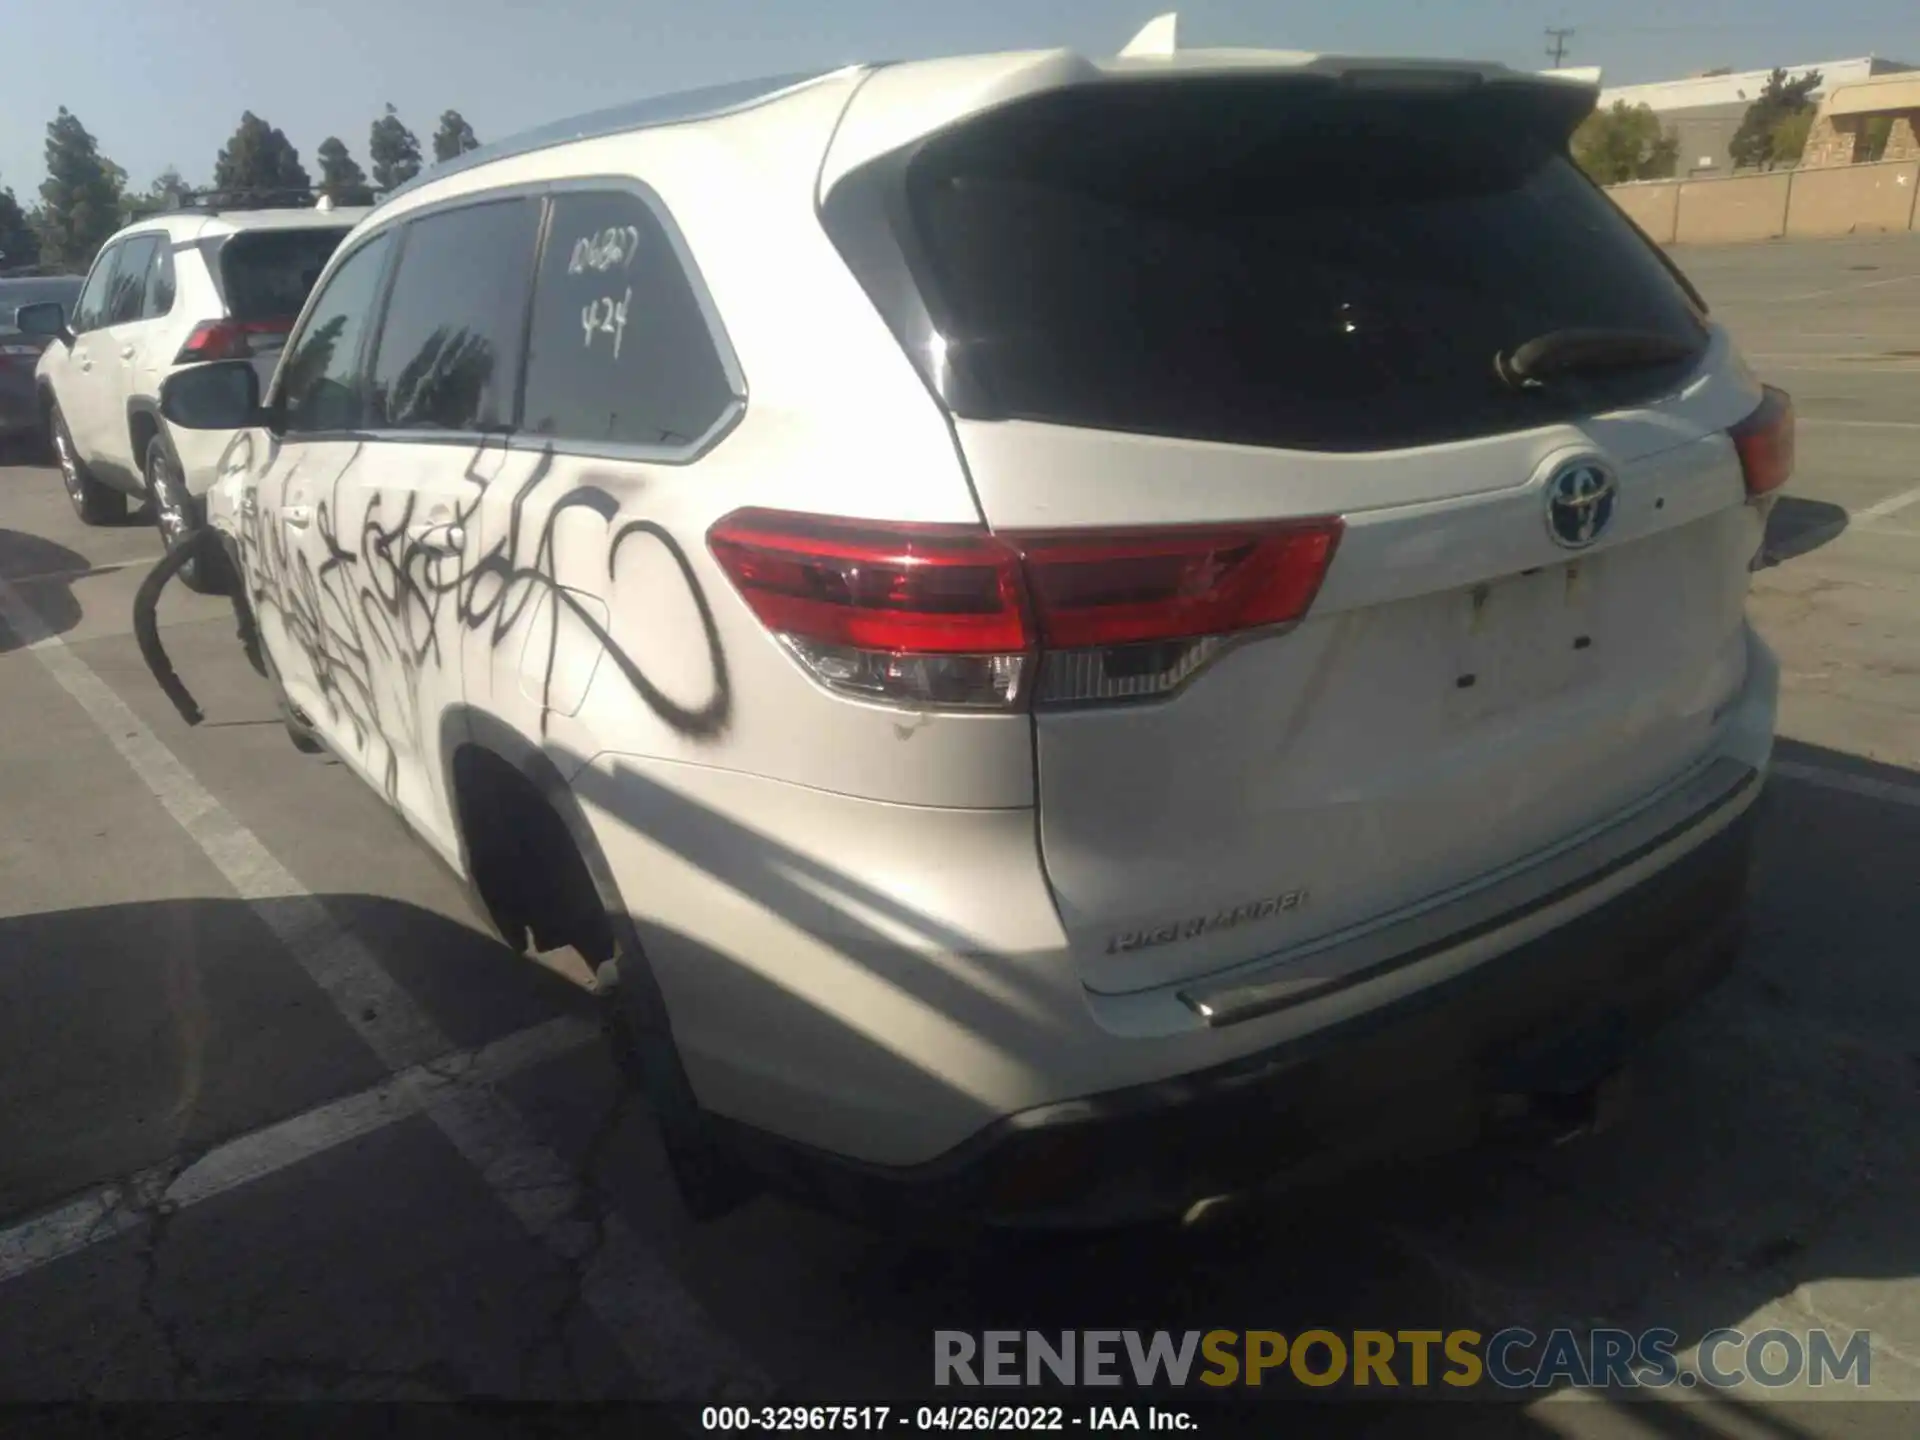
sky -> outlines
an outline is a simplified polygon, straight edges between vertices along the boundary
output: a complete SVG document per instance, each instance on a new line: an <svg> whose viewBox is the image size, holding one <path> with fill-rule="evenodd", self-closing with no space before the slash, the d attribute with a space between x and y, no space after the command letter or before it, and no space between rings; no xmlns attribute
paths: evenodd
<svg viewBox="0 0 1920 1440"><path fill-rule="evenodd" d="M30 207L43 177L45 125L64 103L141 190L170 165L193 184L209 185L215 157L247 109L285 131L317 179L316 149L328 135L340 136L365 168L369 124L392 101L430 156L430 136L443 109L459 109L483 141L637 97L719 82L879 60L1055 46L1112 55L1169 0L699 0L0 0L0 44L9 64L0 96L0 182ZM1877 54L1920 64L1920 5L1911 0L1685 0L1208 0L1180 9L1181 46L1236 45L1346 52L1461 56L1545 69L1546 26L1572 27L1564 64L1603 67L1607 85L1680 77L1710 67L1757 68Z"/></svg>

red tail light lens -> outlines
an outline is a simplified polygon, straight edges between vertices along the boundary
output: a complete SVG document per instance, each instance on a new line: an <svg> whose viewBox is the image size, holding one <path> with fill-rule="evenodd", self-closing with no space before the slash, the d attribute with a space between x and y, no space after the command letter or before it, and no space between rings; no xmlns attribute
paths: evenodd
<svg viewBox="0 0 1920 1440"><path fill-rule="evenodd" d="M744 510L719 521L708 537L711 550L756 615L820 681L840 690L905 703L1006 707L1032 695L1038 703L1077 703L1159 695L1176 687L1233 633L1296 621L1311 607L1343 529L1338 519L1201 529L994 535L979 527L883 524Z"/></svg>
<svg viewBox="0 0 1920 1440"><path fill-rule="evenodd" d="M815 677L833 688L877 699L970 707L1011 705L1020 697L1032 640L1015 552L975 526L885 525L748 510L720 521L709 534L709 547L755 613Z"/></svg>
<svg viewBox="0 0 1920 1440"><path fill-rule="evenodd" d="M1773 386L1764 386L1762 403L1748 417L1731 428L1730 433L1741 460L1747 492L1752 499L1768 495L1784 486L1791 477L1795 459L1795 418L1792 400L1788 393Z"/></svg>
<svg viewBox="0 0 1920 1440"><path fill-rule="evenodd" d="M193 330L175 358L174 364L190 364L224 360L250 358L254 352L254 337L283 337L290 331L292 322L286 318L250 321L214 320L200 322Z"/></svg>
<svg viewBox="0 0 1920 1440"><path fill-rule="evenodd" d="M1343 528L1337 519L1295 524L1222 529L1080 536L1070 534L1014 537L1024 557L1045 645L1061 648L1101 647L1210 637L1295 621L1311 607Z"/></svg>

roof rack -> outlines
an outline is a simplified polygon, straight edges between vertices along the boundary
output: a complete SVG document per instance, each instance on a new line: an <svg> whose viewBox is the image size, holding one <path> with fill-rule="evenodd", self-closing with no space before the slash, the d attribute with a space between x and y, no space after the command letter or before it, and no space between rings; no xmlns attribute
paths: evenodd
<svg viewBox="0 0 1920 1440"><path fill-rule="evenodd" d="M198 212L217 214L223 211L237 211L273 208L312 208L331 211L337 205L316 186L267 189L224 190L212 189L174 191L169 194L169 205L164 213ZM383 193L371 190L376 199Z"/></svg>

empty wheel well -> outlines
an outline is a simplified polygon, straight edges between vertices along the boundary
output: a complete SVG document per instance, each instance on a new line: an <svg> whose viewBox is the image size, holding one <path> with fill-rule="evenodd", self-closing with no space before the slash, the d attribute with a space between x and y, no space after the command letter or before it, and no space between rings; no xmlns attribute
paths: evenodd
<svg viewBox="0 0 1920 1440"><path fill-rule="evenodd" d="M477 745L467 745L455 754L452 769L454 796L474 887L501 934L516 947L544 952L571 945L594 967L615 956L615 936L592 876L563 820L530 779L503 758Z"/></svg>
<svg viewBox="0 0 1920 1440"><path fill-rule="evenodd" d="M158 431L158 421L152 413L144 410L133 412L129 418L129 427L134 463L144 475L147 447Z"/></svg>

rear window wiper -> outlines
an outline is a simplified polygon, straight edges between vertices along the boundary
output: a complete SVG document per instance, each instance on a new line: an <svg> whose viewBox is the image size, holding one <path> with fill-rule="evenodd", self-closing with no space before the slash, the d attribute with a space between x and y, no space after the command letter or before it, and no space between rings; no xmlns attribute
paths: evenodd
<svg viewBox="0 0 1920 1440"><path fill-rule="evenodd" d="M1693 358L1698 352L1698 343L1658 332L1621 329L1567 329L1546 333L1494 357L1495 371L1503 381L1516 388L1537 388L1562 375L1648 368Z"/></svg>

